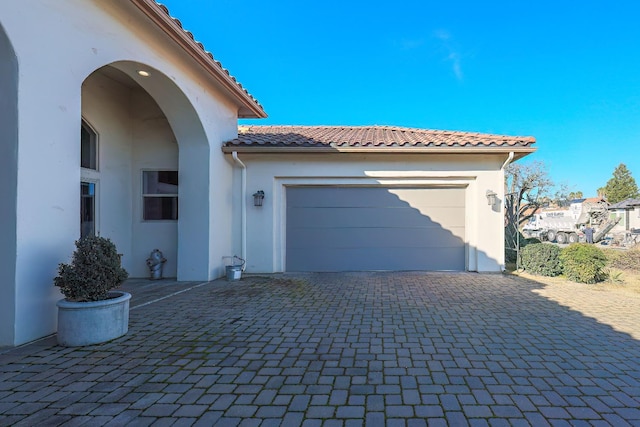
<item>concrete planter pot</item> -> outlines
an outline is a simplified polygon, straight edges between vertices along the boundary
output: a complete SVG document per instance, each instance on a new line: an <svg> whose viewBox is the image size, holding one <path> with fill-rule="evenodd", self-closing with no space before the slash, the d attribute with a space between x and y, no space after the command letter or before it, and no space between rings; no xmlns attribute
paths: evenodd
<svg viewBox="0 0 640 427"><path fill-rule="evenodd" d="M88 302L72 302L65 299L57 301L58 313L58 323L57 340L60 345L68 347L84 346L106 342L124 335L128 332L129 304L131 294L119 291L109 292L109 299L100 301Z"/></svg>

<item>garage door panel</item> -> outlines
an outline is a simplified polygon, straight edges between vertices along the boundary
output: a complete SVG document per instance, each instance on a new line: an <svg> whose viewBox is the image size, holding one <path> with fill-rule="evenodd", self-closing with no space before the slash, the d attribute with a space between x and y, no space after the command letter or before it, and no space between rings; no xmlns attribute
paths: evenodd
<svg viewBox="0 0 640 427"><path fill-rule="evenodd" d="M437 207L433 208L423 208L416 211L423 217L428 217L434 224L441 225L451 225L464 227L465 222L466 220L464 207Z"/></svg>
<svg viewBox="0 0 640 427"><path fill-rule="evenodd" d="M396 207L407 206L416 204L426 207L432 206L464 206L464 194L450 194L452 189L446 188L430 189L430 196L423 198L424 188L410 188L406 189L379 187L297 187L294 192L287 192L287 206L291 208L300 207Z"/></svg>
<svg viewBox="0 0 640 427"><path fill-rule="evenodd" d="M462 229L446 230L439 227L383 228L376 228L362 227L349 229L341 227L334 228L301 228L292 230L299 238L292 242L290 249L309 251L333 248L369 248L378 247L399 248L429 248L458 247L463 244Z"/></svg>
<svg viewBox="0 0 640 427"><path fill-rule="evenodd" d="M291 187L287 189L286 246L286 270L291 271L346 271L369 270L465 270L465 188L331 187Z"/></svg>
<svg viewBox="0 0 640 427"><path fill-rule="evenodd" d="M397 189L391 188L386 190L395 196L400 200L407 202L413 207L418 209L425 208L455 207L459 208L465 206L465 195L463 190L455 188L433 188L425 192L425 189L418 188L406 189Z"/></svg>
<svg viewBox="0 0 640 427"><path fill-rule="evenodd" d="M465 219L464 210L457 208L442 207L419 210L409 207L385 208L370 207L352 208L307 207L290 208L288 215L291 217L288 226L298 228L303 226L314 227L324 227L328 224L338 224L342 227L384 227L392 223L398 223L408 227L423 227L438 226L443 223L452 223L464 226Z"/></svg>
<svg viewBox="0 0 640 427"><path fill-rule="evenodd" d="M311 254L298 251L291 254L289 262L298 267L300 271L327 272L331 271L356 271L389 270L399 271L416 270L416 265L420 266L419 270L448 270L459 271L464 270L464 248L447 248L435 252L429 249L398 249L391 251L384 248L340 248L324 253L315 252ZM335 266L343 266L338 270L336 270Z"/></svg>
<svg viewBox="0 0 640 427"><path fill-rule="evenodd" d="M385 190L378 188L322 187L310 187L308 188L300 187L287 192L287 206L293 208L300 207L377 207L386 205L393 206L399 198Z"/></svg>

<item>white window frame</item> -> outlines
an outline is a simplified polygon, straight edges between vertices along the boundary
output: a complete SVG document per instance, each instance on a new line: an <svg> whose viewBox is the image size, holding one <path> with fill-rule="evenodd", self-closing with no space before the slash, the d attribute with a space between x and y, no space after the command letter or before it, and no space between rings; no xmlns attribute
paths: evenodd
<svg viewBox="0 0 640 427"><path fill-rule="evenodd" d="M79 184L85 183L94 184L95 187L94 192L94 233L96 236L100 236L100 183L98 179L86 177L83 173Z"/></svg>
<svg viewBox="0 0 640 427"><path fill-rule="evenodd" d="M99 167L100 163L100 150L99 135L94 126L85 118L81 116L81 129L84 125L92 132L95 137L95 161L96 169L83 168L81 158L79 163L80 169L80 183L89 183L95 185L94 204L94 231L96 236L100 236L100 211L101 213L100 204L100 196L101 192Z"/></svg>
<svg viewBox="0 0 640 427"><path fill-rule="evenodd" d="M178 210L177 219L145 219L145 198L175 198L177 203L179 202L179 179L178 182L178 193L155 194L145 193L144 176L146 172L174 172L178 175L178 170L169 168L156 168L141 169L140 179L141 197L141 222L158 223L165 222L176 223L179 219L180 214Z"/></svg>
<svg viewBox="0 0 640 427"><path fill-rule="evenodd" d="M81 151L80 166L83 171L91 171L95 173L99 172L100 164L100 157L99 152L100 154L99 134L91 124L85 118L81 118L81 130L85 126L92 132L95 137L95 169L91 168L86 168L82 166L82 146Z"/></svg>

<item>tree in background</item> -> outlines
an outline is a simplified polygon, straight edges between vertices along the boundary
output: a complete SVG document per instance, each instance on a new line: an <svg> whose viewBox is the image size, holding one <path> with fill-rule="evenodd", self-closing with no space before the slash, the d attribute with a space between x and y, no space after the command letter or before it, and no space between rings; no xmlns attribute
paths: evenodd
<svg viewBox="0 0 640 427"><path fill-rule="evenodd" d="M506 216L507 223L511 223L519 214L520 218L520 224L525 223L533 214L533 212L551 199L550 192L555 183L549 178L547 169L544 163L540 161L536 161L526 164L513 163L507 166L505 173L505 178L506 192L509 196L505 202Z"/></svg>
<svg viewBox="0 0 640 427"><path fill-rule="evenodd" d="M568 198L570 201L573 200L580 199L584 198L583 193L582 191L577 191L573 192L574 191L570 192L569 191Z"/></svg>
<svg viewBox="0 0 640 427"><path fill-rule="evenodd" d="M638 187L634 179L625 164L621 163L614 171L611 179L607 183L603 190L608 202L611 203L617 203L629 198L638 198L639 194Z"/></svg>
<svg viewBox="0 0 640 427"><path fill-rule="evenodd" d="M565 207L570 205L573 200L583 198L583 193L580 191L571 191L566 183L564 183L559 185L553 197L548 200L550 204L552 204L558 207Z"/></svg>
<svg viewBox="0 0 640 427"><path fill-rule="evenodd" d="M515 260L515 250L519 245L519 227L527 222L534 214L537 209L550 200L550 192L554 184L548 175L547 169L544 163L539 161L535 161L527 164L512 163L505 169L505 184L506 188L505 207L505 238L506 258L509 262Z"/></svg>

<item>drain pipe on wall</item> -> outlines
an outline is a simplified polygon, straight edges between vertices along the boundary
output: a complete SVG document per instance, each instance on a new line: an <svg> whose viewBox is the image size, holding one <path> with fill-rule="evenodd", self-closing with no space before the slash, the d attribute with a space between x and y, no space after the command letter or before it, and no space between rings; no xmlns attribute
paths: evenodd
<svg viewBox="0 0 640 427"><path fill-rule="evenodd" d="M514 157L514 151L510 152L507 158L503 164L501 168L501 171L505 171L504 170L512 161ZM506 271L506 265L504 264L502 264L501 269L503 273ZM519 241L518 239L517 245L519 245ZM506 189L506 183L505 185L505 191ZM506 199L506 195L502 197L505 197Z"/></svg>
<svg viewBox="0 0 640 427"><path fill-rule="evenodd" d="M242 271L244 271L246 264L246 231L247 227L246 210L247 210L246 203L246 165L239 159L236 150L232 154L233 159L235 163L239 165L242 170L241 173L241 257L245 261L242 267Z"/></svg>
<svg viewBox="0 0 640 427"><path fill-rule="evenodd" d="M503 169L513 160L514 156L514 152L509 152L508 158L506 160L503 164L501 168L501 170L505 170Z"/></svg>

